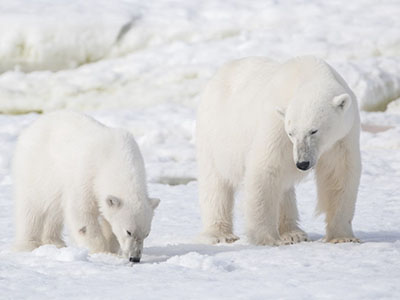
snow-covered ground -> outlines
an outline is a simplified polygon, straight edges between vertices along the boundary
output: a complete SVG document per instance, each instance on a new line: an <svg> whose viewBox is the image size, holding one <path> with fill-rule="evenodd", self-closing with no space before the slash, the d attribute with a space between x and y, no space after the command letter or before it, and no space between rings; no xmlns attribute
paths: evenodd
<svg viewBox="0 0 400 300"><path fill-rule="evenodd" d="M278 0L184 1L162 0L152 1L60 0L54 1L0 0L0 112L48 111L61 108L84 110L107 125L126 128L134 133L144 155L148 174L150 195L162 200L155 217L151 234L146 241L142 263L132 266L123 259L105 254L89 255L86 250L71 246L61 249L44 246L30 253L14 253L10 251L14 232L10 164L16 139L21 129L37 118L38 114L0 115L0 299L318 299L400 299L400 99L400 80L400 4L396 1L354 1ZM244 56L261 55L282 59L308 53L326 58L347 80L359 97L364 130L361 136L363 171L354 224L355 233L364 243L331 245L320 241L324 233L323 218L314 216L316 194L312 176L298 186L298 201L303 227L310 235L312 242L280 247L258 247L249 245L244 237L240 193L236 205L236 232L242 239L233 245L206 246L197 244L195 238L201 227L197 195L196 168L194 149L195 108L199 93L216 68L227 60ZM385 108L390 103L385 112L365 112Z"/></svg>
<svg viewBox="0 0 400 300"><path fill-rule="evenodd" d="M385 113L363 113L363 121L367 124L380 124L383 129L394 127L379 133L362 132L363 173L354 225L356 235L363 240L363 244L326 244L320 241L324 233L323 217L313 217L316 195L312 177L298 186L298 199L303 227L310 235L313 242L277 247L262 247L250 246L246 241L243 230L240 195L237 202L236 217L236 231L241 237L240 241L232 245L208 246L196 244L195 238L201 228L197 196L197 182L191 180L195 175L192 129L194 124L194 110L169 105L162 108L94 113L94 117L109 125L129 128L134 131L144 153L148 170L150 195L163 199L154 219L152 234L146 241L143 262L131 267L126 260L113 257L105 254L89 255L86 250L73 247L58 249L51 246L44 246L31 253L12 253L9 249L13 239L13 205L9 172L9 162L18 132L23 127L36 118L35 114L20 116L0 116L1 163L0 168L0 286L0 299L138 299L277 299L398 299L400 295L400 201L399 197L400 175L400 115ZM191 181L181 185L169 185L164 183L174 183Z"/></svg>
<svg viewBox="0 0 400 300"><path fill-rule="evenodd" d="M282 60L296 55L313 54L325 58L340 71L359 97L361 107L368 110L383 109L388 102L400 97L400 6L397 1L389 0L324 1L310 0L234 0L226 1L204 0L200 1L170 0L145 1L141 0L88 0L84 1L56 0L31 1L27 0L1 0L0 5L0 85L0 112L46 111L63 108L91 110L96 109L143 107L168 101L194 107L201 88L217 67L228 60L245 56L260 55Z"/></svg>

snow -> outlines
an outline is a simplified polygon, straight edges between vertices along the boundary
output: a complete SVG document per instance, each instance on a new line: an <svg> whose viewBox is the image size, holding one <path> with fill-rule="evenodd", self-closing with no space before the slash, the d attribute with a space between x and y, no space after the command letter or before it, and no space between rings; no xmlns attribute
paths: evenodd
<svg viewBox="0 0 400 300"><path fill-rule="evenodd" d="M10 249L13 238L13 205L9 172L9 163L18 133L22 128L37 118L36 114L13 116L0 116L1 163L0 168L0 239L0 292L13 299L67 299L73 297L77 299L108 299L112 298L137 299L158 299L167 297L173 299L264 299L268 298L299 299L318 299L322 297L341 299L398 299L400 295L398 280L400 273L400 204L398 200L398 188L400 184L400 115L380 112L362 114L363 123L372 125L379 124L391 128L377 133L362 131L363 172L354 224L356 236L362 239L363 244L327 244L322 242L324 231L323 217L314 217L316 193L312 176L298 186L298 199L302 226L310 235L312 242L280 247L259 247L249 245L244 234L240 192L237 198L235 231L242 239L232 245L211 246L196 244L196 237L201 227L197 196L197 181L191 181L195 176L193 131L194 119L194 110L178 106L169 106L132 110L90 113L97 119L111 126L133 129L144 154L149 175L149 190L151 196L161 198L162 202L156 212L151 234L146 241L142 263L131 265L127 260L107 254L89 255L86 249L76 248L70 242L67 248L58 249L49 245L42 246L31 253L13 253ZM177 184L182 180L188 184L170 185L165 183Z"/></svg>
<svg viewBox="0 0 400 300"><path fill-rule="evenodd" d="M116 1L17 0L0 2L0 111L7 113L31 113L18 115L0 115L0 267L0 299L277 299L400 299L400 255L400 79L400 6L394 1L266 1L262 0L202 1ZM297 193L302 227L308 232L312 242L276 247L260 247L249 245L244 234L241 193L237 195L235 211L235 231L242 239L231 245L199 245L195 239L201 228L197 192L194 129L198 95L216 68L227 60L250 55L269 56L280 60L307 53L313 53L325 58L344 76L359 97L363 127L361 138L363 170L354 224L355 234L364 242L360 244L327 244L322 242L324 231L323 217L315 217L316 193L312 175L297 187ZM82 109L106 125L126 128L134 134L144 155L148 176L150 196L162 198L154 219L151 235L146 240L142 263L133 265L125 259L108 254L89 254L87 250L74 246L65 232L68 247L59 249L47 244L29 253L11 252L14 232L14 218L10 169L14 146L20 131L38 117L37 111L50 111L60 108Z"/></svg>
<svg viewBox="0 0 400 300"><path fill-rule="evenodd" d="M296 55L314 54L326 59L339 70L359 97L361 109L370 111L378 109L383 110L390 101L400 97L400 38L398 32L400 25L400 7L396 1L384 0L345 1L341 0L331 1L281 0L183 1L163 0L151 1L131 0L125 1L89 0L85 1L51 0L32 1L30 0L0 1L0 112L21 113L29 111L49 111L62 108L85 110L103 109L134 108L172 102L195 108L199 92L216 68L228 60L251 55L261 55L283 60Z"/></svg>

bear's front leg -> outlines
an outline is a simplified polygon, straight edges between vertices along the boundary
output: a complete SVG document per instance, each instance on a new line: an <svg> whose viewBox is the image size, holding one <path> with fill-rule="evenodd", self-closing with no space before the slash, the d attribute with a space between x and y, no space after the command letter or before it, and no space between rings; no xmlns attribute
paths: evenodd
<svg viewBox="0 0 400 300"><path fill-rule="evenodd" d="M118 254L120 250L120 245L116 237L112 231L111 225L109 223L104 217L100 216L99 218L99 222L102 229L103 235L105 238L107 242L108 247L108 251L115 254Z"/></svg>
<svg viewBox="0 0 400 300"><path fill-rule="evenodd" d="M90 253L109 252L109 247L107 241L103 235L101 228L97 220L97 216L88 214L79 220L82 222L77 222L78 220L76 219L73 225L70 225L71 233L77 245L81 247L85 247L89 249Z"/></svg>
<svg viewBox="0 0 400 300"><path fill-rule="evenodd" d="M279 208L282 192L279 181L279 171L274 168L266 168L261 169L259 168L248 168L245 177L245 214L247 234L250 243L258 245L276 245L287 244L281 240L278 229L279 217Z"/></svg>
<svg viewBox="0 0 400 300"><path fill-rule="evenodd" d="M89 249L90 253L109 252L109 248L106 239L103 234L102 229L99 223L98 218L99 217L97 208L92 207L89 203L83 203L80 205L76 205L76 203L70 203L67 206L66 216L66 220L69 230L69 231L75 242L79 247L85 247Z"/></svg>
<svg viewBox="0 0 400 300"><path fill-rule="evenodd" d="M356 144L351 147L345 141L341 141L331 150L323 155L320 159L317 165L316 172L318 195L318 210L326 214L326 236L325 240L332 243L353 242L361 242L354 235L352 228L352 221L354 214L357 195L361 172L360 152Z"/></svg>
<svg viewBox="0 0 400 300"><path fill-rule="evenodd" d="M284 192L283 197L281 201L280 207L280 211L279 232L282 240L292 244L297 243L308 240L307 234L300 228L298 224L299 216L296 201L296 197L294 187L293 187Z"/></svg>

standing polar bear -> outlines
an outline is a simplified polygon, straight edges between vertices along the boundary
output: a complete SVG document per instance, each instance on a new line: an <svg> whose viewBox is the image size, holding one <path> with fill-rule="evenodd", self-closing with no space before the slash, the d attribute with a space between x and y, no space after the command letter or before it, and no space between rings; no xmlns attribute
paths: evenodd
<svg viewBox="0 0 400 300"><path fill-rule="evenodd" d="M246 230L249 242L260 245L276 245L301 242L307 240L307 234L299 228L294 186L314 167L318 192L318 211L326 214L326 242L357 242L352 229L352 223L360 178L361 168L359 141L360 120L356 97L340 75L324 61L310 56L293 58L283 64L264 58L254 57L234 61L222 67L207 86L199 106L197 122L197 152L199 167L199 195L204 229L201 237L206 243L233 242L239 238L233 234L232 215L234 192L243 179L244 185Z"/></svg>
<svg viewBox="0 0 400 300"><path fill-rule="evenodd" d="M120 253L134 262L140 262L144 239L149 235L154 209L159 205L159 200L149 198L147 193L144 164L140 151L133 137L129 132L119 129L108 128L87 116L66 111L47 114L41 117L22 133L18 141L13 165L16 208L16 250L29 251L43 244L54 244L59 247L65 246L61 236L64 221L78 246L88 247L91 252L105 252Z"/></svg>

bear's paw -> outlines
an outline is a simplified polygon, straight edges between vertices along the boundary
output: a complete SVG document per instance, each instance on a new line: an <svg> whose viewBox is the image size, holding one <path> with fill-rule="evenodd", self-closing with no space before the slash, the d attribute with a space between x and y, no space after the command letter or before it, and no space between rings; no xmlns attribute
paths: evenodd
<svg viewBox="0 0 400 300"><path fill-rule="evenodd" d="M232 233L219 233L215 232L213 233L203 233L199 236L198 240L200 243L207 244L230 243L232 243L238 240L240 238Z"/></svg>
<svg viewBox="0 0 400 300"><path fill-rule="evenodd" d="M343 238L334 238L328 241L330 243L338 244L339 243L361 243L360 239L359 239L355 237L347 237Z"/></svg>
<svg viewBox="0 0 400 300"><path fill-rule="evenodd" d="M281 235L281 240L284 242L289 242L287 243L292 244L299 243L304 241L308 241L308 236L304 231L300 230L295 230L293 231L286 232L282 234Z"/></svg>

